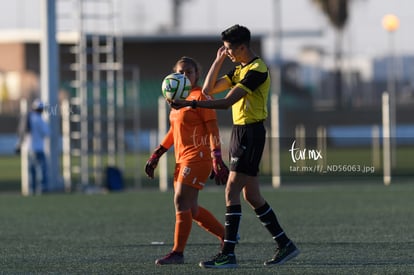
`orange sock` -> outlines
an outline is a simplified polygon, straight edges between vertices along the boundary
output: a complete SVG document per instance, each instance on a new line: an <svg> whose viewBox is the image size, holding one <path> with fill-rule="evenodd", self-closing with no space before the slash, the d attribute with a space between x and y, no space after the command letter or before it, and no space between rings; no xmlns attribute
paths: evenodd
<svg viewBox="0 0 414 275"><path fill-rule="evenodd" d="M175 231L174 236L174 244L173 251L178 252L183 252L190 234L192 225L192 217L191 210L185 210L187 211L177 212L176 215Z"/></svg>
<svg viewBox="0 0 414 275"><path fill-rule="evenodd" d="M224 226L215 218L211 212L204 208L199 206L198 209L198 213L196 217L193 217L194 221L197 222L198 225L203 228L207 231L214 235L222 241L224 240L224 236L225 232Z"/></svg>

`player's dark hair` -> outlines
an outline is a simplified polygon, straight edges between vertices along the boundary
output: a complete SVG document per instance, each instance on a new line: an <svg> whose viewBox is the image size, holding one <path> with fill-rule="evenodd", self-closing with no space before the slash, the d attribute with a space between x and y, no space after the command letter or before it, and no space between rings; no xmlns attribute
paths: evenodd
<svg viewBox="0 0 414 275"><path fill-rule="evenodd" d="M250 45L250 41L251 37L250 30L245 27L237 24L225 30L221 33L223 43L223 41L228 42L233 45L239 45L244 44L248 46Z"/></svg>

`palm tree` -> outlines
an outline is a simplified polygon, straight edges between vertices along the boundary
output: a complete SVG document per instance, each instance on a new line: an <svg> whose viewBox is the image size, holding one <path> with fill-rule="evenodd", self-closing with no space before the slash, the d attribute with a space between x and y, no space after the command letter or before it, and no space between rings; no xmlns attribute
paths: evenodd
<svg viewBox="0 0 414 275"><path fill-rule="evenodd" d="M335 75L336 103L337 107L342 108L342 74L341 70L342 56L343 48L342 50L343 33L348 17L348 0L312 0L322 11L325 14L336 31L335 48Z"/></svg>

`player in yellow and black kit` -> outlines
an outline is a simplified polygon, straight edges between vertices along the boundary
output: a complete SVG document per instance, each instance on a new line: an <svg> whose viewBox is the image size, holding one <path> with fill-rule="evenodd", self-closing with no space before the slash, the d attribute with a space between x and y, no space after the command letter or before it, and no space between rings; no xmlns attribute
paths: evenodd
<svg viewBox="0 0 414 275"><path fill-rule="evenodd" d="M187 106L214 109L226 109L232 106L233 126L229 148L230 160L230 173L226 187L225 239L221 252L208 261L200 262L200 267L211 268L233 268L238 266L234 252L237 241L237 234L242 213L240 197L240 193L243 192L244 198L254 210L258 218L270 233L277 244L276 252L273 258L265 262L265 266L281 264L297 256L299 252L295 245L287 236L281 227L274 212L261 194L257 176L265 142L265 130L263 122L267 117L267 103L270 86L270 76L266 64L250 49L250 32L246 27L235 25L222 32L223 46L217 51L217 55L207 75L203 88L203 93L212 95L230 89L225 98L206 101L187 101L177 100L170 103L173 108L181 108ZM226 57L230 58L231 62L240 63L232 71L218 79L219 72Z"/></svg>

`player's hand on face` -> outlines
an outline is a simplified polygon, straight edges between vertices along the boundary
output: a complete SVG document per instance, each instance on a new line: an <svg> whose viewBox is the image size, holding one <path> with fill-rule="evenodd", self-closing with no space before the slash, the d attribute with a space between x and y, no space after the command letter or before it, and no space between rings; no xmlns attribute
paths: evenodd
<svg viewBox="0 0 414 275"><path fill-rule="evenodd" d="M220 58L225 58L227 55L227 50L225 46L224 45L220 47L217 52L217 56L222 57Z"/></svg>
<svg viewBox="0 0 414 275"><path fill-rule="evenodd" d="M226 48L224 45L220 47L217 52L217 58L218 60L223 59L227 56L226 52Z"/></svg>

